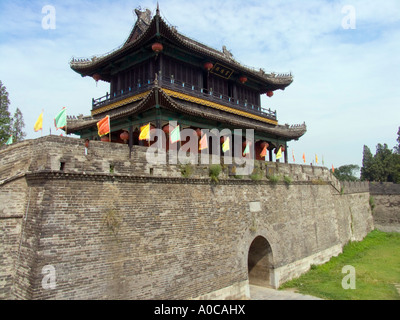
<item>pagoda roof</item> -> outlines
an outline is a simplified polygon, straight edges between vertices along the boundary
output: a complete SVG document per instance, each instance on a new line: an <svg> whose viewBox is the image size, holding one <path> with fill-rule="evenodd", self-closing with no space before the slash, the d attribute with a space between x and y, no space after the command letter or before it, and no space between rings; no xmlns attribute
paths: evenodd
<svg viewBox="0 0 400 320"><path fill-rule="evenodd" d="M271 91L279 89L283 90L293 82L293 76L290 74L283 74L267 73L261 69L257 70L244 65L236 61L230 52L223 47L222 51L211 48L180 33L175 28L168 25L159 14L158 8L156 13L151 19L151 14L148 9L144 12L136 10L138 18L129 36L124 44L115 50L111 52L101 56L88 59L77 59L73 58L70 63L72 69L83 76L92 76L97 73L101 75L101 79L108 82L110 81L111 66L119 60L123 61L128 56L134 56L145 51L150 54L154 54L151 48L152 44L156 41L163 43L166 45L170 44L178 47L201 59L205 62L220 63L245 76L250 77L261 84L263 92Z"/></svg>
<svg viewBox="0 0 400 320"><path fill-rule="evenodd" d="M201 119L212 120L234 127L246 129L254 129L255 131L262 132L288 140L298 139L306 133L307 129L305 124L292 126L286 125L278 125L278 123L266 118L250 113L205 101L197 101L198 99L160 87L156 85L147 91L97 110L90 116L67 120L67 134L79 132L86 129L96 127L96 123L109 114L111 121L133 116L138 115L158 105L162 108Z"/></svg>

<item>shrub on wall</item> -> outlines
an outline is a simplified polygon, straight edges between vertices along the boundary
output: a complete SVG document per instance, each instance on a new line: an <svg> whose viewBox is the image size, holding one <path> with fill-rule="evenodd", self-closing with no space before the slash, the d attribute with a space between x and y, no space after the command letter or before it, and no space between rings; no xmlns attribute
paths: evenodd
<svg viewBox="0 0 400 320"><path fill-rule="evenodd" d="M279 182L280 178L279 176L275 175L271 175L267 177L268 179L271 183L276 184Z"/></svg>
<svg viewBox="0 0 400 320"><path fill-rule="evenodd" d="M193 173L194 169L192 165L188 163L189 164L182 165L180 168L180 170L182 177L187 178L189 178Z"/></svg>
<svg viewBox="0 0 400 320"><path fill-rule="evenodd" d="M286 185L290 185L292 182L292 178L290 176L286 176L285 174L284 178L283 178Z"/></svg>
<svg viewBox="0 0 400 320"><path fill-rule="evenodd" d="M372 213L375 207L375 200L373 196L370 196L369 201L369 203Z"/></svg>
<svg viewBox="0 0 400 320"><path fill-rule="evenodd" d="M209 175L211 179L211 182L216 183L220 182L218 178L222 170L222 168L220 164L213 164L215 165L210 165L209 170Z"/></svg>

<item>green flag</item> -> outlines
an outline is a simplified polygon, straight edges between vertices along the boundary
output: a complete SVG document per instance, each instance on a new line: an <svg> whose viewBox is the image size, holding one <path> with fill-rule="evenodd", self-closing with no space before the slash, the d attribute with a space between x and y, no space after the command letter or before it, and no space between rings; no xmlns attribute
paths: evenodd
<svg viewBox="0 0 400 320"><path fill-rule="evenodd" d="M11 134L8 140L7 139L6 145L11 145L13 142L13 137Z"/></svg>
<svg viewBox="0 0 400 320"><path fill-rule="evenodd" d="M250 148L249 143L247 143L243 153L243 157L244 156L250 153Z"/></svg>
<svg viewBox="0 0 400 320"><path fill-rule="evenodd" d="M54 120L56 129L61 129L65 128L65 127L67 123L67 119L66 108L64 107L57 115Z"/></svg>
<svg viewBox="0 0 400 320"><path fill-rule="evenodd" d="M180 136L180 129L179 125L171 132L170 139L171 143L174 143L178 141L181 141Z"/></svg>

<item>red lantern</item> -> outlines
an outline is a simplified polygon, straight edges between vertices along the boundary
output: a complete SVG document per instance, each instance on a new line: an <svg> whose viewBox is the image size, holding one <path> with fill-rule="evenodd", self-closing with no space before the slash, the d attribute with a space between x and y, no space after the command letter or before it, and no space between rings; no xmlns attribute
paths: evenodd
<svg viewBox="0 0 400 320"><path fill-rule="evenodd" d="M107 136L103 136L102 138L101 136L101 141L104 142L109 142L109 137Z"/></svg>
<svg viewBox="0 0 400 320"><path fill-rule="evenodd" d="M196 128L196 133L198 137L201 137L202 136L202 132L200 128L198 128L197 130Z"/></svg>
<svg viewBox="0 0 400 320"><path fill-rule="evenodd" d="M260 145L260 146L263 150L266 146L267 149L269 146L270 145L266 142L262 142Z"/></svg>
<svg viewBox="0 0 400 320"><path fill-rule="evenodd" d="M101 76L99 74L95 74L92 76L95 81L97 82L102 79L101 78Z"/></svg>
<svg viewBox="0 0 400 320"><path fill-rule="evenodd" d="M281 146L281 151L284 152L285 152L285 147Z"/></svg>
<svg viewBox="0 0 400 320"><path fill-rule="evenodd" d="M268 91L267 94L268 97L272 97L274 95L273 91Z"/></svg>
<svg viewBox="0 0 400 320"><path fill-rule="evenodd" d="M208 71L209 71L213 68L213 64L211 62L207 62L204 64L204 68Z"/></svg>
<svg viewBox="0 0 400 320"><path fill-rule="evenodd" d="M250 141L244 141L242 144L243 148L246 148L247 144L250 146L252 146L252 142Z"/></svg>
<svg viewBox="0 0 400 320"><path fill-rule="evenodd" d="M152 46L152 50L158 54L159 53L162 51L163 51L163 45L160 43L154 43Z"/></svg>
<svg viewBox="0 0 400 320"><path fill-rule="evenodd" d="M246 81L247 82L248 79L246 78L248 77L242 76L239 78L239 80L243 85Z"/></svg>
<svg viewBox="0 0 400 320"><path fill-rule="evenodd" d="M174 129L175 128L170 125L168 124L164 126L163 129L164 133L166 134L170 134Z"/></svg>
<svg viewBox="0 0 400 320"><path fill-rule="evenodd" d="M129 133L126 131L124 131L124 132L120 134L121 141L122 139L125 143L129 138Z"/></svg>

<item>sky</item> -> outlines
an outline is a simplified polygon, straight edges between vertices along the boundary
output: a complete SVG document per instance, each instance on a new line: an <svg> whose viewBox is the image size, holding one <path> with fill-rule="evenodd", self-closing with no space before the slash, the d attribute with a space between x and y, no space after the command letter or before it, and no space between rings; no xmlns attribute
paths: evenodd
<svg viewBox="0 0 400 320"><path fill-rule="evenodd" d="M289 142L289 162L302 163L302 155L305 154L307 164L314 162L317 154L319 164L329 168L350 164L362 166L363 146L367 145L374 154L377 143L385 143L391 148L395 147L400 120L400 0L246 0L159 0L161 16L181 33L218 50L224 45L230 50L236 60L245 65L270 72L282 73L291 72L295 81L283 91L276 91L272 99L262 95L262 107L276 110L279 124L307 124L307 133L297 141ZM61 134L54 127L54 117L65 106L69 115L90 115L92 98L103 97L109 90L109 84L80 76L69 67L71 58L88 58L110 52L124 43L136 21L135 8L148 8L155 14L157 0L127 1L88 1L22 1L0 0L0 79L9 93L11 115L18 108L22 111L28 140L38 138L42 135ZM34 132L33 126L43 109L43 132Z"/></svg>

